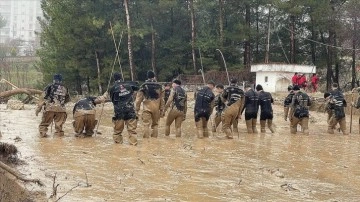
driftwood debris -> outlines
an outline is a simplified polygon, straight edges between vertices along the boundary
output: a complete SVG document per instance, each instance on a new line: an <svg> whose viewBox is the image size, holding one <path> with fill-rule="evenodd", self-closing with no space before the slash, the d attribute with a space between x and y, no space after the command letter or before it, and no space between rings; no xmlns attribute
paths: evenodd
<svg viewBox="0 0 360 202"><path fill-rule="evenodd" d="M40 94L43 92L41 90L25 88L16 88L18 89L13 89L8 91L0 92L0 98L4 98L19 94L25 94L29 95Z"/></svg>

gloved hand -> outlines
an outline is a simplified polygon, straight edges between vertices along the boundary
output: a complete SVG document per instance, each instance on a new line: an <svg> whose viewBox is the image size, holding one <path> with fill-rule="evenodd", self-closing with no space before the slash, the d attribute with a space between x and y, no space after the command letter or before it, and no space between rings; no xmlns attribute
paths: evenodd
<svg viewBox="0 0 360 202"><path fill-rule="evenodd" d="M35 115L38 116L39 112L40 113L42 109L42 107L37 107L35 111Z"/></svg>

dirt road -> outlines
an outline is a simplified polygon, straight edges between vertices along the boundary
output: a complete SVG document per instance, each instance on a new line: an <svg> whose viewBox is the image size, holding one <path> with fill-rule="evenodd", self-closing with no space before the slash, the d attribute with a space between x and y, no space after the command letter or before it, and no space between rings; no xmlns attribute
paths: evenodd
<svg viewBox="0 0 360 202"><path fill-rule="evenodd" d="M141 139L141 122L139 128L139 146L129 146L126 137L123 145L114 144L111 137L112 127L111 119L112 113L111 104L107 104L100 128L102 134L92 138L75 139L71 126L72 117L70 113L65 128L66 135L62 138L51 136L45 139L39 139L37 128L41 118L34 115L34 106L26 105L24 110L6 110L4 105L0 105L0 130L2 134L1 141L15 144L21 153L19 157L28 163L17 168L23 173L32 178L40 178L46 185L45 189L49 198L53 191L53 177L56 173L55 184L59 184L56 198L62 197L59 201L219 201L356 201L360 199L360 137L358 133L357 121L358 117L354 117L354 131L350 136L344 136L338 133L331 135L326 134L326 114L311 112L310 136L289 134L288 123L282 119L282 106L274 106L277 133L255 134L246 134L244 120L239 123L240 133L238 138L227 140L221 132L213 135L208 139L197 139L191 108L189 110L182 138L175 138L174 130L169 137L164 137L164 119L160 125L161 136L156 139ZM35 185L25 184L28 189L41 189Z"/></svg>

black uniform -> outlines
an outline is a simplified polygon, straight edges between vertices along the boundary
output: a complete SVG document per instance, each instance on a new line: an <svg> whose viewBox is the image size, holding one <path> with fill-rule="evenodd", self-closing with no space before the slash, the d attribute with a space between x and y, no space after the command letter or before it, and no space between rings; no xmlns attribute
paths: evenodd
<svg viewBox="0 0 360 202"><path fill-rule="evenodd" d="M207 124L213 108L214 106L214 102L215 96L211 89L206 86L201 89L195 93L195 103L194 112L195 122L197 129L199 138L208 137L208 133Z"/></svg>
<svg viewBox="0 0 360 202"><path fill-rule="evenodd" d="M127 125L127 129L129 134L129 138L130 144L136 144L137 142L136 136L137 118L136 113L134 107L134 102L133 97L134 91L138 90L138 87L134 85L129 85L128 83L120 81L116 81L110 90L110 98L114 106L114 112L115 114L113 118L114 125L114 129L113 138L116 143L122 143L123 139L121 134L123 130L125 125Z"/></svg>

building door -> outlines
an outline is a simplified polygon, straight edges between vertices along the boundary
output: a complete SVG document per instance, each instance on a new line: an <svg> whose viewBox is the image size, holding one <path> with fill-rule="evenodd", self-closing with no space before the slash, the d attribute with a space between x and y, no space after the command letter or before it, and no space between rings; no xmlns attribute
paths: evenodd
<svg viewBox="0 0 360 202"><path fill-rule="evenodd" d="M286 92L287 90L287 88L290 84L291 86L291 81L289 79L285 78L279 78L281 79L277 80L275 88L275 92Z"/></svg>

